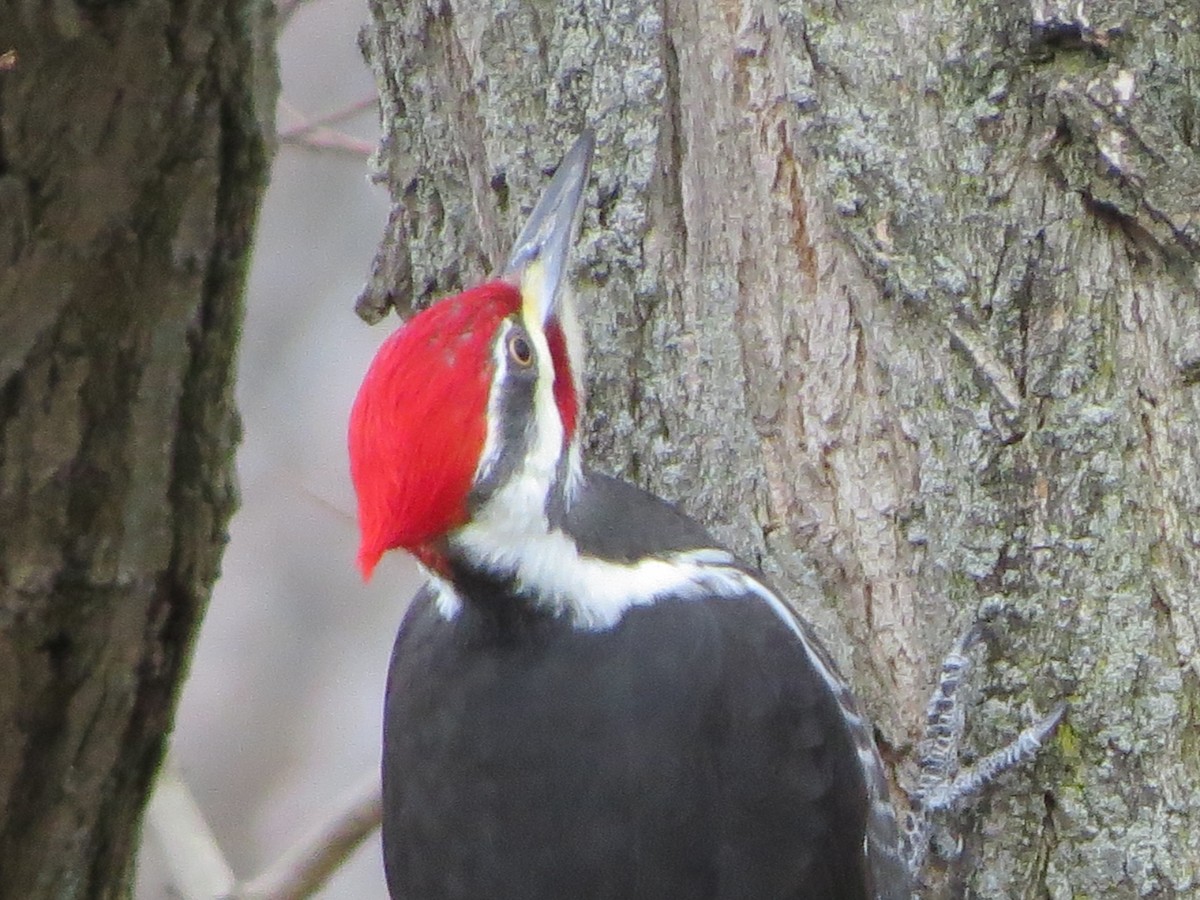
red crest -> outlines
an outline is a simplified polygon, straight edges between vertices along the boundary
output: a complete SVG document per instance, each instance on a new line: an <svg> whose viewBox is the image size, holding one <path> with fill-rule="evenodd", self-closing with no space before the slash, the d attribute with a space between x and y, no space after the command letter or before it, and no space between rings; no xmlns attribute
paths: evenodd
<svg viewBox="0 0 1200 900"><path fill-rule="evenodd" d="M505 282L490 282L438 303L416 315L382 344L367 373L352 408L348 436L351 474L357 495L360 536L358 567L367 579L383 553L392 548L405 548L429 564L437 558L433 542L467 520L466 502L486 436L487 400L494 367L490 349L499 322L521 309L520 291Z"/></svg>

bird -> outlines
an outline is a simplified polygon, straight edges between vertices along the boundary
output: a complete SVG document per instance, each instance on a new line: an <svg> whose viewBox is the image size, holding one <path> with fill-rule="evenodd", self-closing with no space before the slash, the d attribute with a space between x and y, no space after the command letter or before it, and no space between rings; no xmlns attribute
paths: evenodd
<svg viewBox="0 0 1200 900"><path fill-rule="evenodd" d="M674 504L587 465L582 454L584 424L583 338L569 275L595 146L595 133L586 129L563 158L497 277L433 304L410 318L381 345L364 378L350 414L348 445L360 536L357 564L368 579L384 553L400 548L418 559L428 579L399 626L387 678L382 759L382 843L386 880L392 900L605 900L908 900L914 887L871 725L813 630L759 570L738 557Z"/></svg>

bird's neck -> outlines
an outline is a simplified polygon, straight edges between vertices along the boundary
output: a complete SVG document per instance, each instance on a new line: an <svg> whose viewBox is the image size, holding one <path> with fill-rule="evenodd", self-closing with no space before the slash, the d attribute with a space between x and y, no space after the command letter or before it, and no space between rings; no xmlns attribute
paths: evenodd
<svg viewBox="0 0 1200 900"><path fill-rule="evenodd" d="M580 552L571 538L551 523L548 514L543 513L522 517L506 515L477 518L458 530L445 542L440 573L466 603L479 607L490 613L554 615L573 607L575 598L569 584L559 576L576 571L582 563Z"/></svg>
<svg viewBox="0 0 1200 900"><path fill-rule="evenodd" d="M555 612L542 606L535 598L522 591L511 573L498 573L458 560L449 563L446 575L439 586L439 607L447 618L456 619L466 625L470 633L490 644L520 644L547 632L560 618Z"/></svg>
<svg viewBox="0 0 1200 900"><path fill-rule="evenodd" d="M561 584L556 584L551 571L572 571L579 566L580 552L574 541L563 532L562 524L583 476L577 442L565 446L556 460L540 465L526 464L518 468L484 498L476 497L472 505L470 520L442 539L427 566L453 586L465 600L493 606L501 602L546 612L549 598L561 598Z"/></svg>

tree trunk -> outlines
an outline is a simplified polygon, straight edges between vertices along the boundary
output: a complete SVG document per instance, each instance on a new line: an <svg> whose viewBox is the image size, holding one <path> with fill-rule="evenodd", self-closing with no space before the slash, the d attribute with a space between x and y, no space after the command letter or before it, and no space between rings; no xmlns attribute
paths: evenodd
<svg viewBox="0 0 1200 900"><path fill-rule="evenodd" d="M993 750L1024 724L1020 705L1070 700L1069 720L1036 764L987 797L962 827L964 851L929 892L994 898L1194 896L1200 852L1197 643L1200 626L1200 309L1196 301L1200 229L1200 14L1192 0L1004 3L962 2L661 3L535 2L492 8L449 2L375 3L365 44L383 96L385 138L379 166L398 204L361 311L427 303L497 266L550 168L582 126L597 126L600 146L580 250L579 291L592 345L588 376L591 460L681 503L772 576L818 626L860 690L903 784L936 664L955 635L979 617L994 622L990 660L977 672L970 745Z"/></svg>
<svg viewBox="0 0 1200 900"><path fill-rule="evenodd" d="M18 0L0 6L0 54L13 50L0 74L0 581L0 898L97 898L127 896L141 810L159 762L200 616L216 573L235 496L232 459L239 428L231 392L243 286L256 208L267 175L275 90L271 8L256 2L46 3Z"/></svg>

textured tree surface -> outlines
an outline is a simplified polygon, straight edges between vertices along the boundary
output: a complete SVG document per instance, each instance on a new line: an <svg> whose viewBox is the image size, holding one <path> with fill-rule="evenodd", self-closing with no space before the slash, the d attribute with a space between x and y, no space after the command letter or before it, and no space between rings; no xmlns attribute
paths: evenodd
<svg viewBox="0 0 1200 900"><path fill-rule="evenodd" d="M759 561L823 632L867 702L902 784L936 663L955 635L979 616L995 623L987 665L979 670L970 745L991 750L1023 724L1021 704L1070 700L1069 720L1042 758L960 821L965 847L929 892L986 897L1185 897L1200 891L1200 733L1197 722L1200 615L1200 308L1196 302L1200 228L1200 14L1193 0L999 3L976 0L778 3L610 2L376 3L364 43L382 89L385 137L378 170L397 202L375 277L359 304L365 315L422 304L479 278L497 264L550 167L585 123L599 128L599 152L581 244L580 295L590 334L590 458L684 504L740 552Z"/></svg>
<svg viewBox="0 0 1200 900"><path fill-rule="evenodd" d="M275 90L268 7L250 2L43 3L32 0L0 4L0 54L12 50L0 83L0 898L99 898L127 896L141 810L162 752L192 641L214 578L235 498L231 458L239 427L232 401L234 352L241 316L240 298L257 202L265 181Z"/></svg>

